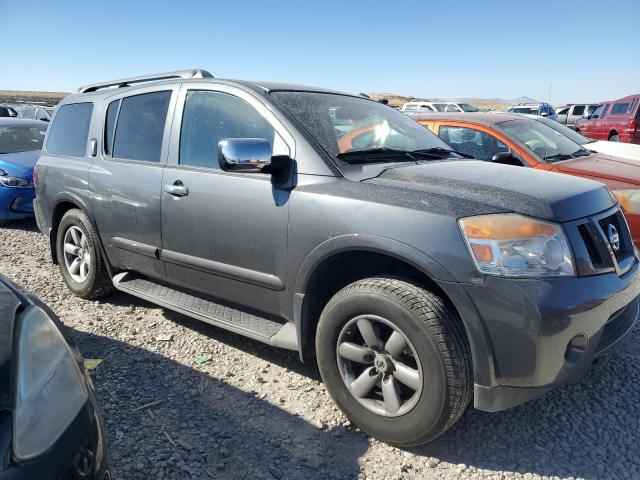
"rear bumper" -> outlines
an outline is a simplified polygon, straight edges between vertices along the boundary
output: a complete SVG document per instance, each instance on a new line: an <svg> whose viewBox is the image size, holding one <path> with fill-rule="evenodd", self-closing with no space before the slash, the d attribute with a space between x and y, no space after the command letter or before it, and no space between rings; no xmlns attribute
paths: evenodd
<svg viewBox="0 0 640 480"><path fill-rule="evenodd" d="M474 358L474 406L479 410L496 411L515 406L537 397L557 386L577 381L603 356L633 328L639 313L640 277L638 260L625 275L619 277L614 273L590 276L534 280L521 280L487 277L484 285L457 284L442 284L443 289L450 295L462 317L469 336Z"/></svg>

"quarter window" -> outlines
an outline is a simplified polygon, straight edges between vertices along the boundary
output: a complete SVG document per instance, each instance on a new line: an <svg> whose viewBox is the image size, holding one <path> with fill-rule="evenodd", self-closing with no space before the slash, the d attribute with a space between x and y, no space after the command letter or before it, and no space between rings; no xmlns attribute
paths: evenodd
<svg viewBox="0 0 640 480"><path fill-rule="evenodd" d="M228 138L259 138L266 139L273 148L275 135L275 128L263 118L253 107L243 100L235 96L225 93L210 91L200 91L192 90L187 93L182 121L180 143L180 164L198 167L218 168L218 159L217 154L219 141Z"/></svg>
<svg viewBox="0 0 640 480"><path fill-rule="evenodd" d="M161 153L163 136L168 108L172 91L161 91L123 98L118 112L113 141L112 154L113 158L136 160L152 162L159 162ZM109 123L115 121L108 117L106 123L108 128ZM115 106L110 113L114 114Z"/></svg>
<svg viewBox="0 0 640 480"><path fill-rule="evenodd" d="M81 157L85 155L89 129L93 108L93 103L78 103L74 104L69 104L59 107L53 123L50 128L49 136L47 140L46 151L51 154Z"/></svg>

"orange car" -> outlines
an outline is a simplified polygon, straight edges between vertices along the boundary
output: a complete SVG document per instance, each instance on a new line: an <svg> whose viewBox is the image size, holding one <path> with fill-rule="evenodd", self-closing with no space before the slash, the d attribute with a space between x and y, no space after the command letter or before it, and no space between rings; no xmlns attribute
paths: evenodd
<svg viewBox="0 0 640 480"><path fill-rule="evenodd" d="M523 116L505 113L436 113L422 115L413 118L438 135L455 150L471 155L477 159L541 169L584 177L602 182L609 187L620 201L632 234L634 243L640 248L640 163L636 161L600 154L584 148L562 134L560 129L555 129L538 120Z"/></svg>

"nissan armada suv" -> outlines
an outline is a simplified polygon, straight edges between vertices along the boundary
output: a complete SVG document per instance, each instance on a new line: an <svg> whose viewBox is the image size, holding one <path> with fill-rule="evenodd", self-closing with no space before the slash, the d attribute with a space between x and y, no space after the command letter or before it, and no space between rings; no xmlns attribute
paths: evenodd
<svg viewBox="0 0 640 480"><path fill-rule="evenodd" d="M369 99L311 87L215 79L207 71L195 70L124 79L86 86L62 101L54 116L34 177L37 190L35 209L39 228L49 236L52 256L72 294L90 300L116 289L274 346L297 350L304 361L315 357L327 389L341 409L362 430L389 443L405 446L428 442L452 426L472 400L478 410L498 411L526 402L561 384L577 380L632 328L638 314L638 260L619 204L604 185L589 180L463 158L431 132L398 111Z"/></svg>

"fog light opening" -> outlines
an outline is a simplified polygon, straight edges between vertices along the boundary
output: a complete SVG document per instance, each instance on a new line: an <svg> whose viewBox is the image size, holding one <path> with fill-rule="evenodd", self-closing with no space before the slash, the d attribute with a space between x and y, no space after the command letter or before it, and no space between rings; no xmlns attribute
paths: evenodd
<svg viewBox="0 0 640 480"><path fill-rule="evenodd" d="M568 364L574 364L580 361L584 355L587 349L588 343L588 337L584 334L581 333L573 337L568 344L565 354L565 359Z"/></svg>

